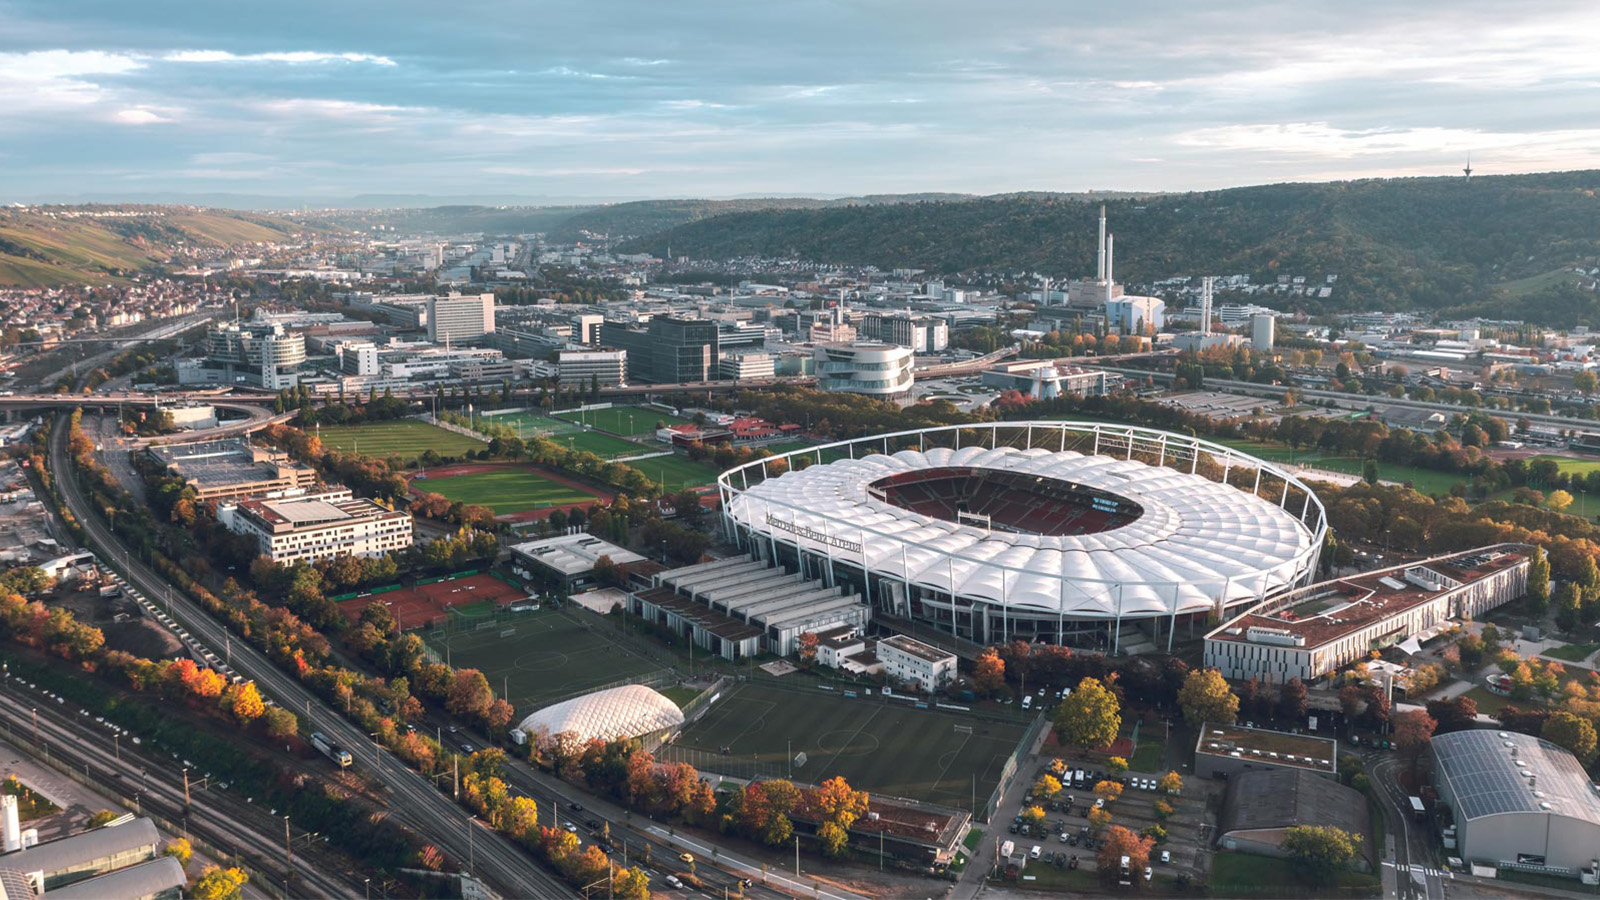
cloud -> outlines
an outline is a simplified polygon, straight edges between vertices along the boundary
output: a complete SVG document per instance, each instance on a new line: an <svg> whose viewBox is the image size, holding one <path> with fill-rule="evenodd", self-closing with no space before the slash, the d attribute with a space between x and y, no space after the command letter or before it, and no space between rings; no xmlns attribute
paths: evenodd
<svg viewBox="0 0 1600 900"><path fill-rule="evenodd" d="M389 67L398 65L394 60L386 56L356 52L334 53L310 51L272 52L240 54L219 50L184 50L169 53L160 58L170 62L189 63L280 63L296 65L335 62L366 63Z"/></svg>
<svg viewBox="0 0 1600 900"><path fill-rule="evenodd" d="M135 125L142 125L162 123L170 123L176 121L174 116L146 107L129 107L116 112L111 116L112 120L120 124Z"/></svg>
<svg viewBox="0 0 1600 900"><path fill-rule="evenodd" d="M673 61L669 59L648 59L636 57L626 57L620 61L627 65L643 67L652 67L672 64Z"/></svg>
<svg viewBox="0 0 1600 900"><path fill-rule="evenodd" d="M1356 129L1335 127L1324 121L1274 124L1229 125L1192 130L1175 136L1174 143L1188 147L1339 160L1370 158L1401 159L1414 156L1450 157L1471 150L1502 162L1540 163L1552 166L1580 165L1600 150L1600 129L1570 129L1524 132L1497 132L1468 129L1433 127Z"/></svg>

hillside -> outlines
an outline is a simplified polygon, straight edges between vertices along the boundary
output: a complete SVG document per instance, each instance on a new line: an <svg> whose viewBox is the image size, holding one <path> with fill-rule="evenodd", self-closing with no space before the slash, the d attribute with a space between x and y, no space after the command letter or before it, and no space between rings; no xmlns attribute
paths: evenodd
<svg viewBox="0 0 1600 900"><path fill-rule="evenodd" d="M0 286L32 287L114 281L173 261L195 247L226 247L288 241L304 226L268 216L184 207L127 207L116 210L127 215L106 215L112 208L54 208L0 209Z"/></svg>
<svg viewBox="0 0 1600 900"><path fill-rule="evenodd" d="M572 206L479 206L469 205L340 211L332 214L319 214L319 220L356 230L382 225L399 233L476 234L502 235L541 232L552 242L569 243L607 238L617 240L654 234L681 225L720 215L775 209L811 209L850 205L871 205L969 199L960 194L909 194L829 199L788 197L744 198L727 200L673 199Z"/></svg>
<svg viewBox="0 0 1600 900"><path fill-rule="evenodd" d="M1600 257L1600 171L1513 176L1360 181L1323 184L1282 184L1193 193L1108 200L1119 279L1143 282L1176 275L1247 273L1259 280L1282 274L1339 275L1338 288L1324 306L1293 297L1296 307L1313 313L1346 309L1437 309L1565 323L1600 322L1600 298L1563 278L1529 284L1520 280ZM1059 277L1080 276L1094 269L1095 221L1100 199L1029 195L890 205L837 205L826 208L738 212L707 218L625 243L622 250L663 253L669 244L675 254L712 259L742 256L791 257L835 263L922 267L936 272L1035 271ZM1518 290L1502 291L1498 285L1515 280Z"/></svg>

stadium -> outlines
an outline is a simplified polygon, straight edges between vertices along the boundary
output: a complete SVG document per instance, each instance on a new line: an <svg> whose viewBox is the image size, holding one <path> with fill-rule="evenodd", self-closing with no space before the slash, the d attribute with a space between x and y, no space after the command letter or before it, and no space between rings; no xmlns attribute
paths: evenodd
<svg viewBox="0 0 1600 900"><path fill-rule="evenodd" d="M758 460L725 472L718 482L727 537L754 556L862 593L878 617L930 626L980 644L1038 640L1117 652L1139 633L1171 650L1174 634L1278 591L1310 582L1328 530L1324 509L1312 490L1289 471L1217 443L1152 429L1095 423L1037 421L948 426L850 440Z"/></svg>

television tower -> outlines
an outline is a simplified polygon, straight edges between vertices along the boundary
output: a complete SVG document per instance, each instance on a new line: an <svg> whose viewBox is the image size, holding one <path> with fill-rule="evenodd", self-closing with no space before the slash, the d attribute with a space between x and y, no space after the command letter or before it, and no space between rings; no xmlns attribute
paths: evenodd
<svg viewBox="0 0 1600 900"><path fill-rule="evenodd" d="M1470 180L1472 172L1470 151L1469 151L1466 165L1463 170L1466 179Z"/></svg>

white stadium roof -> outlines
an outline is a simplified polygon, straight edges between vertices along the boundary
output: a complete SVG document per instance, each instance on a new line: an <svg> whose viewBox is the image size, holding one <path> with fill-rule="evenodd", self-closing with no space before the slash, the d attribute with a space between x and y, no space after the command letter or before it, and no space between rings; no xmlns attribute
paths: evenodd
<svg viewBox="0 0 1600 900"><path fill-rule="evenodd" d="M567 734L579 745L596 738L606 742L635 737L682 724L685 719L678 705L660 693L643 685L626 685L588 694L538 710L523 720L516 728L542 743Z"/></svg>
<svg viewBox="0 0 1600 900"><path fill-rule="evenodd" d="M864 454L858 444L850 458L785 473L743 488L732 471L723 477L727 515L738 525L855 567L864 564L872 573L946 593L954 586L956 595L1002 606L1012 614L1099 618L1192 613L1212 608L1219 597L1230 603L1256 598L1299 582L1313 567L1321 539L1321 509L1308 492L1280 509L1284 481L1258 484L1262 496L1177 469L1071 450L975 446ZM1142 516L1118 528L1080 535L1043 535L993 531L917 513L868 496L870 483L901 472L943 467L987 468L1057 479L1120 495L1144 507ZM1143 429L1118 428L1106 434L1160 448L1168 462L1195 448L1238 467L1272 467L1223 447ZM1010 427L1086 431L1101 439L1096 426L1071 423L1005 423Z"/></svg>

